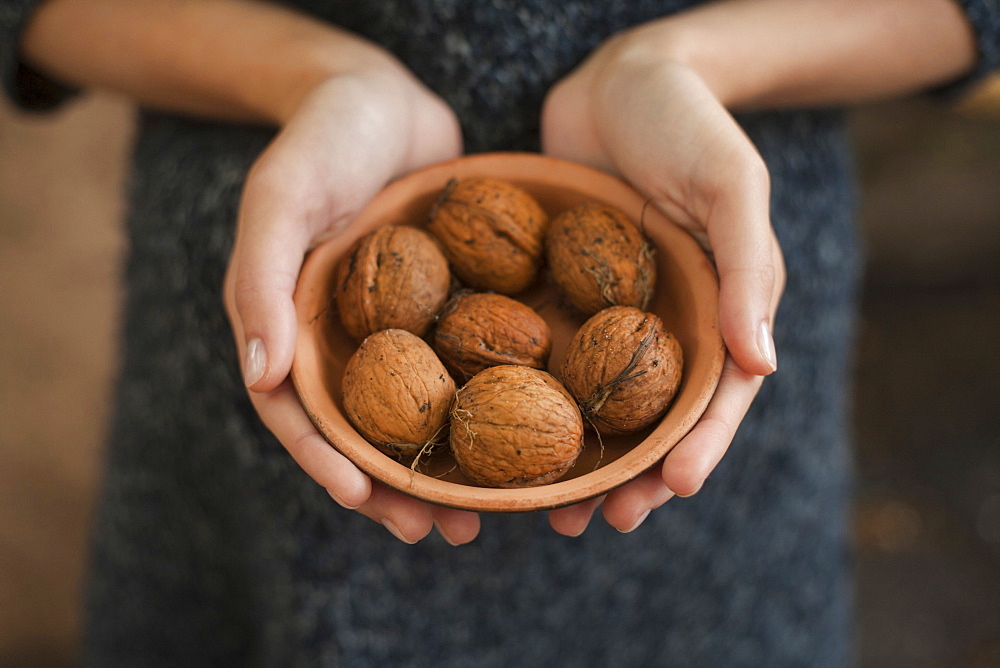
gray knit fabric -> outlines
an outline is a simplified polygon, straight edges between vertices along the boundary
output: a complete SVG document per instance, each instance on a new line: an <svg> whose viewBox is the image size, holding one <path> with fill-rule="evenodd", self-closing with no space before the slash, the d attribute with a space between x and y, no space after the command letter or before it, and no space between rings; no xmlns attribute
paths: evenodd
<svg viewBox="0 0 1000 668"><path fill-rule="evenodd" d="M452 548L435 535L412 547L400 543L374 522L339 507L303 473L258 420L245 394L220 295L243 178L271 131L144 113L138 135L130 193L123 354L103 495L94 532L85 663L96 666L221 665L308 666L840 666L850 663L850 588L846 514L851 488L845 405L858 263L851 217L850 160L838 112L816 111L748 116L740 119L767 162L773 180L772 217L788 263L788 285L775 332L781 369L766 382L730 451L698 496L670 501L633 534L621 535L597 519L580 539L556 536L542 514L484 516L482 535L468 547ZM460 113L469 150L537 149L538 110L545 90L606 36L626 26L682 8L682 2L420 1L293 3L368 36L394 51ZM998 21L995 2L982 0L976 10ZM0 61L8 81L11 48Z"/></svg>

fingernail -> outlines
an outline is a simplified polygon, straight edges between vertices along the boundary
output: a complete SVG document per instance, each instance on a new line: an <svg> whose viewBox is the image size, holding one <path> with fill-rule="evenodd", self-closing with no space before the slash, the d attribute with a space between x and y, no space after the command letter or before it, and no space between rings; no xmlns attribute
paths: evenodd
<svg viewBox="0 0 1000 668"><path fill-rule="evenodd" d="M652 509L647 509L636 521L632 526L628 528L623 530L618 530L622 533L629 533L633 531L639 527L649 515Z"/></svg>
<svg viewBox="0 0 1000 668"><path fill-rule="evenodd" d="M264 375L266 368L266 353L264 342L259 338L253 338L247 344L246 354L244 366L244 378L246 387L250 387L257 383Z"/></svg>
<svg viewBox="0 0 1000 668"><path fill-rule="evenodd" d="M445 532L437 521L435 521L434 525L438 532L441 536L449 545L458 547L459 543L453 541Z"/></svg>
<svg viewBox="0 0 1000 668"><path fill-rule="evenodd" d="M407 544L413 544L417 541L412 541L405 538L393 522L387 518L382 518L381 523L394 537Z"/></svg>
<svg viewBox="0 0 1000 668"><path fill-rule="evenodd" d="M686 494L675 493L679 498L689 498L693 496L699 492L704 484L703 480L702 483L697 486L694 490Z"/></svg>
<svg viewBox="0 0 1000 668"><path fill-rule="evenodd" d="M358 508L358 506L353 506L348 504L342 499L333 491L327 488L328 493L334 501L344 508L350 510L354 510Z"/></svg>
<svg viewBox="0 0 1000 668"><path fill-rule="evenodd" d="M777 370L776 353L773 338L769 327L766 321L762 321L758 329L757 336L757 344L760 352L767 362L772 372Z"/></svg>

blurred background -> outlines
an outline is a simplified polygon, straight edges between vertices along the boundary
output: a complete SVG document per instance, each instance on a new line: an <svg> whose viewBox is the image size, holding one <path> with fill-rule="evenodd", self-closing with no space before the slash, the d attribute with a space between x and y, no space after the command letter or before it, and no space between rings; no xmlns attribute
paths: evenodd
<svg viewBox="0 0 1000 668"><path fill-rule="evenodd" d="M854 410L859 481L855 514L859 657L861 666L1000 666L1000 92L994 84L958 109L921 98L863 107L852 114L862 191L861 221L868 253ZM52 115L28 117L0 106L0 666L64 666L73 665L80 622L78 607L92 506L100 476L103 433L113 376L122 246L118 223L134 112L123 100L95 93Z"/></svg>

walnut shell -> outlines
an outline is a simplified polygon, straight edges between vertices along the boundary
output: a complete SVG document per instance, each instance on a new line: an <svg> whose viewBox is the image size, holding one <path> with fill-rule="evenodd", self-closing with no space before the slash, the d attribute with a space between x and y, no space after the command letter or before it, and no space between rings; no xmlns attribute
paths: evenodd
<svg viewBox="0 0 1000 668"><path fill-rule="evenodd" d="M379 330L394 328L404 329L420 336L428 331L438 312L447 301L451 278L447 261L437 244L426 232L411 226L386 225L360 238L340 260L335 273L335 297L342 324L349 335L359 340Z"/></svg>
<svg viewBox="0 0 1000 668"><path fill-rule="evenodd" d="M522 365L544 370L549 360L552 343L551 331L545 320L527 305L501 294L464 292L455 296L444 308L435 330L433 346L442 361L455 377L464 381L488 367L505 364Z"/></svg>
<svg viewBox="0 0 1000 668"><path fill-rule="evenodd" d="M570 342L561 372L563 383L577 401L584 415L600 434L611 434L632 432L650 425L663 415L677 392L682 375L683 355L679 343L664 327L659 317L632 307L616 306L604 309L586 321Z"/></svg>
<svg viewBox="0 0 1000 668"><path fill-rule="evenodd" d="M627 215L615 208L596 203L583 203L556 216L549 226L546 237L546 255L552 278L574 306L586 315L591 315L604 308L615 305L633 306L645 310L650 303L656 280L656 267L653 247Z"/></svg>
<svg viewBox="0 0 1000 668"><path fill-rule="evenodd" d="M505 181L489 178L470 178L449 183L433 210L427 228L440 242L456 276L472 288L511 295L522 291L533 282L543 260L545 231L548 224L548 215L533 197L521 188Z"/></svg>
<svg viewBox="0 0 1000 668"><path fill-rule="evenodd" d="M576 461L583 446L583 423L579 410L570 395L556 379L544 371L522 366L503 365L488 368L475 376L459 391L451 413L451 446L453 455L461 470L470 481L485 487L515 488L536 486L553 482L564 475Z"/></svg>
<svg viewBox="0 0 1000 668"><path fill-rule="evenodd" d="M343 376L342 395L345 414L361 435L387 455L404 461L412 459L424 448L445 442L444 427L447 423L456 388L454 381L428 344L412 333L399 329L389 329L377 332L367 337L347 362Z"/></svg>

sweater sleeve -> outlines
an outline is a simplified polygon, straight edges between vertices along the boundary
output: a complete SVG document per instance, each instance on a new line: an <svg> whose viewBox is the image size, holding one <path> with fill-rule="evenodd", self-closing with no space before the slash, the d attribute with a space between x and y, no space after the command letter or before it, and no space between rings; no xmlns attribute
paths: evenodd
<svg viewBox="0 0 1000 668"><path fill-rule="evenodd" d="M24 110L39 111L51 109L57 106L64 100L74 94L75 90L38 72L21 60L19 48L23 31L34 10L43 0L0 0L0 76L6 96L16 105Z"/></svg>
<svg viewBox="0 0 1000 668"><path fill-rule="evenodd" d="M977 63L973 70L959 80L944 87L940 92L949 95L960 94L989 74L1000 67L1000 0L955 0L965 14L975 37L978 55Z"/></svg>

